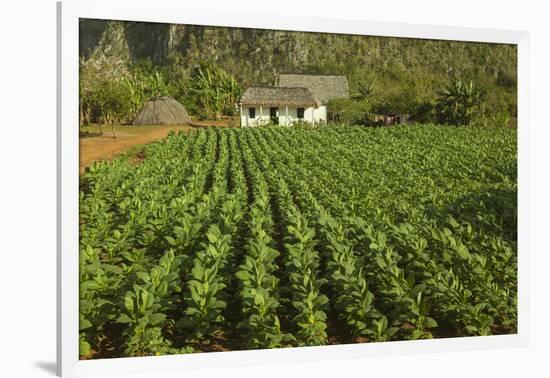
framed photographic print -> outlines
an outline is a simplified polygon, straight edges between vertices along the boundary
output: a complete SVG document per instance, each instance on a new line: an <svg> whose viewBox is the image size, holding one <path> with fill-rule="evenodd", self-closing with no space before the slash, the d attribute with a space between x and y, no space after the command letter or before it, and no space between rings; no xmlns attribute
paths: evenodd
<svg viewBox="0 0 550 378"><path fill-rule="evenodd" d="M527 344L528 324L526 191L527 173L527 60L528 38L527 32L397 24L193 10L180 6L177 1L116 1L59 2L58 6L58 200L58 375L69 376L138 372L265 363L521 346Z"/></svg>

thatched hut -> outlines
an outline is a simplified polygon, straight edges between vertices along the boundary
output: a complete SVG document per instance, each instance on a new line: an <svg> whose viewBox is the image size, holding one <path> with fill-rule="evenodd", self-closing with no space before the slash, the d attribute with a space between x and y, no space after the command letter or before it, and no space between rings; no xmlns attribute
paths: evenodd
<svg viewBox="0 0 550 378"><path fill-rule="evenodd" d="M191 122L191 120L184 106L171 97L164 96L162 97L154 98L146 103L143 108L134 121L132 125L172 125L185 124Z"/></svg>

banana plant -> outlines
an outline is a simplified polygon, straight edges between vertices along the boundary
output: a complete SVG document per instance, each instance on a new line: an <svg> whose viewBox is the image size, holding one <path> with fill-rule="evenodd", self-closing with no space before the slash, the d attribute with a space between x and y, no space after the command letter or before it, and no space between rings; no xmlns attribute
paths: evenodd
<svg viewBox="0 0 550 378"><path fill-rule="evenodd" d="M202 105L217 118L219 117L224 110L226 111L234 106L235 102L240 96L242 90L237 81L222 68L207 62L201 62L195 69L192 75L191 82L191 90L198 95Z"/></svg>

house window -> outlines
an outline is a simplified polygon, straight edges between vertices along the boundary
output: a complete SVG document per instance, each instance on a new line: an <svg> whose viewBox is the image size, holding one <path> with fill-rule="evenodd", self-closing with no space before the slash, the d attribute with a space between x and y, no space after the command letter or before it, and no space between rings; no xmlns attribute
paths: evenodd
<svg viewBox="0 0 550 378"><path fill-rule="evenodd" d="M255 118L256 116L256 108L249 108L249 117L251 118Z"/></svg>
<svg viewBox="0 0 550 378"><path fill-rule="evenodd" d="M278 114L278 108L276 107L270 107L270 122L273 124L278 125L279 123Z"/></svg>
<svg viewBox="0 0 550 378"><path fill-rule="evenodd" d="M304 108L297 108L297 118L299 119L303 119L304 117Z"/></svg>

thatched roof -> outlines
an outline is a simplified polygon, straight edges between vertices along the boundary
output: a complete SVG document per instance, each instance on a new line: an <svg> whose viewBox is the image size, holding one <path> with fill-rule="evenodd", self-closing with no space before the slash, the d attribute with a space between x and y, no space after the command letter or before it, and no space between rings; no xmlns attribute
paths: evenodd
<svg viewBox="0 0 550 378"><path fill-rule="evenodd" d="M240 101L240 105L251 106L285 106L302 107L317 106L318 104L314 99L311 91L306 88L296 87L289 88L285 87L249 87L244 93Z"/></svg>
<svg viewBox="0 0 550 378"><path fill-rule="evenodd" d="M172 125L189 123L191 120L185 108L172 97L160 97L151 100L145 104L143 108L136 118L133 123L135 125Z"/></svg>
<svg viewBox="0 0 550 378"><path fill-rule="evenodd" d="M349 92L347 79L345 75L319 75L297 74L279 74L278 85L282 87L303 87L309 89L313 94L314 99L322 104L326 104L329 100L339 98L345 98L349 97Z"/></svg>

